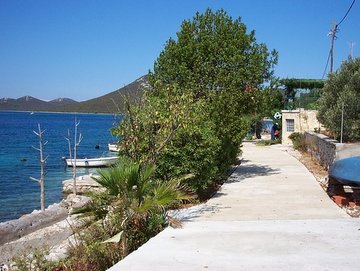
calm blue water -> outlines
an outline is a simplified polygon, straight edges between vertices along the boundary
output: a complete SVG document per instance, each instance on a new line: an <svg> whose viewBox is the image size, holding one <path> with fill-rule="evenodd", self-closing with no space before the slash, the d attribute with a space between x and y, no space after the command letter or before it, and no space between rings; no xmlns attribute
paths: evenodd
<svg viewBox="0 0 360 271"><path fill-rule="evenodd" d="M108 130L117 122L113 115L83 114L37 113L31 114L27 112L0 112L0 217L0 222L15 219L26 213L30 213L35 209L40 209L40 187L37 182L30 180L30 177L40 178L39 152L31 147L39 147L38 137L32 132L38 130L37 124L40 123L42 130L46 130L43 136L44 141L49 141L44 148L44 155L49 157L46 164L45 189L45 202L47 206L62 199L62 181L72 177L72 169L64 166L64 161L60 158L69 156L68 144L65 139L69 128L71 133L71 140L73 145L74 121L75 117L81 122L77 129L83 134L83 139L78 148L77 157L81 158L85 157L89 158L108 154L107 144L115 140ZM78 175L86 174L97 171L95 169L90 170L77 168ZM100 144L100 149L95 148L96 144ZM20 161L23 157L27 161Z"/></svg>

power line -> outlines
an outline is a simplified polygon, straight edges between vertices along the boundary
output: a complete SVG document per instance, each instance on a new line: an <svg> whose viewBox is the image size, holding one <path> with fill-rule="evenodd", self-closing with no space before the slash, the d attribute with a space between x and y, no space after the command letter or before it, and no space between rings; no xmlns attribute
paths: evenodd
<svg viewBox="0 0 360 271"><path fill-rule="evenodd" d="M336 26L337 27L343 22L352 8L356 0L353 0L353 1L349 8L344 16L341 20Z"/></svg>
<svg viewBox="0 0 360 271"><path fill-rule="evenodd" d="M353 6L356 0L353 0L350 6L345 14L341 20L338 24L334 25L334 21L332 24L332 28L330 33L329 34L331 37L331 47L328 59L325 70L326 71L328 65L329 59L330 57L330 73L334 72L333 71L334 55L334 41L336 37L336 33L340 30L338 28L341 23L345 20ZM323 76L324 78L324 75Z"/></svg>

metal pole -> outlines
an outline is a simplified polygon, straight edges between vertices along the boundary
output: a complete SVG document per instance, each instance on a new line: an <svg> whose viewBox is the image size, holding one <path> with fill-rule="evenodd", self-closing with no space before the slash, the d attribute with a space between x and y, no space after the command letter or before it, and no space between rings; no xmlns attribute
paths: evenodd
<svg viewBox="0 0 360 271"><path fill-rule="evenodd" d="M342 107L341 122L341 132L340 143L343 143L343 129L344 115L344 103L342 103Z"/></svg>

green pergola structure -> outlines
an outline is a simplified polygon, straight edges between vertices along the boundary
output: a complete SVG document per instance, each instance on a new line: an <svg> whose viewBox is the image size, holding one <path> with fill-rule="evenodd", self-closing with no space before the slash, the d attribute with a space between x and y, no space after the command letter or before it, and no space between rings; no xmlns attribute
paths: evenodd
<svg viewBox="0 0 360 271"><path fill-rule="evenodd" d="M313 79L305 79L289 78L279 80L281 85L283 85L285 89L286 102L285 103L285 109L290 110L300 107L307 109L312 109L314 103L318 100L321 95L321 90L324 86L325 80ZM310 93L300 93L299 97L296 97L296 95L299 90L310 90Z"/></svg>

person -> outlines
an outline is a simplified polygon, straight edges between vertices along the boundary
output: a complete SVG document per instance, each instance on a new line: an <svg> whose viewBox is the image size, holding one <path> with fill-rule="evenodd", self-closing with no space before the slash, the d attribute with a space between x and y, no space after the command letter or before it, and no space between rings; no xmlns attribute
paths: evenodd
<svg viewBox="0 0 360 271"><path fill-rule="evenodd" d="M276 141L277 141L277 140L279 137L279 130L278 123L274 123L271 130L271 140Z"/></svg>

